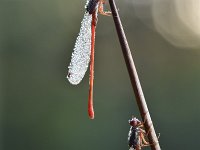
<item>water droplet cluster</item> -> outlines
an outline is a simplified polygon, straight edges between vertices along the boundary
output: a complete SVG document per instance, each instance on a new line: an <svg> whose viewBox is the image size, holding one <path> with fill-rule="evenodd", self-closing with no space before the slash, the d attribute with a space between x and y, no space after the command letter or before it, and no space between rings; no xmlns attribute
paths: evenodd
<svg viewBox="0 0 200 150"><path fill-rule="evenodd" d="M83 78L87 70L90 59L91 49L91 29L92 15L87 12L85 12L81 25L80 31L75 43L75 47L74 47L72 55L70 64L68 68L68 73L67 77L70 83L75 85L80 83L80 82ZM86 5L88 4L89 0L87 0Z"/></svg>

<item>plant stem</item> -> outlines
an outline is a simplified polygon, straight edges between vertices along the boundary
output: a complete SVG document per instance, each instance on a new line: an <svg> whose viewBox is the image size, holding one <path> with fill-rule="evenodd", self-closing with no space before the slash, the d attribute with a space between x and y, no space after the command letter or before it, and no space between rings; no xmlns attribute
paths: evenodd
<svg viewBox="0 0 200 150"><path fill-rule="evenodd" d="M131 82L135 95L137 103L142 119L143 120L145 129L148 134L148 138L151 145L151 149L154 150L159 150L161 149L155 131L152 120L151 119L145 99L140 82L138 76L134 62L132 56L123 28L118 12L116 5L114 0L109 0L110 6L112 13L113 18L118 36L121 46L121 47L124 57L128 71Z"/></svg>

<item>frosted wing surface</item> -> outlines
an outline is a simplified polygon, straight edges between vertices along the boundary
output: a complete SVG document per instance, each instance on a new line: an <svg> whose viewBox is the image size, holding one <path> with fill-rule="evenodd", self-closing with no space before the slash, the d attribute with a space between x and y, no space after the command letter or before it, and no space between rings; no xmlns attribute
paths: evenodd
<svg viewBox="0 0 200 150"><path fill-rule="evenodd" d="M91 29L92 15L87 12L84 15L84 17L81 23L81 26L79 34L76 40L72 55L70 64L68 68L68 73L67 77L70 83L75 85L80 83L80 82L83 78L87 70L90 59L91 49Z"/></svg>

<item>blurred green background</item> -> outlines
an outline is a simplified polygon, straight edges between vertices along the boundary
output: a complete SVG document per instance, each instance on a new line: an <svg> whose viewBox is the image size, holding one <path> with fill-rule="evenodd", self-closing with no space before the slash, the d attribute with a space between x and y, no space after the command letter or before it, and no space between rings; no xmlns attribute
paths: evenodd
<svg viewBox="0 0 200 150"><path fill-rule="evenodd" d="M76 86L70 85L66 78L68 65L70 61L74 43L80 28L80 23L84 13L85 0L0 0L0 114L0 150L75 150L79 149L88 150L127 150L127 136L129 129L128 120L133 114L140 118L128 74L122 54L112 18L99 15L96 37L95 60L94 103L95 109L95 120L90 120L87 115L88 83L89 76L88 71L82 82ZM135 62L152 119L157 133L161 133L160 142L161 148L165 150L186 150L199 148L200 118L200 54L199 37L194 35L190 43L186 32L187 46L185 40L175 41L180 38L172 36L166 37L170 32L161 32L162 27L158 26L154 6L155 0L148 1L150 2L129 0L122 1L116 0L124 27ZM164 5L156 7L167 11L160 17L168 23L172 15L168 15L173 9L170 4L163 3ZM173 33L179 29L171 20L170 25L174 28ZM181 38L185 30L181 30ZM187 33L193 35L192 31ZM195 44L191 42L197 40Z"/></svg>

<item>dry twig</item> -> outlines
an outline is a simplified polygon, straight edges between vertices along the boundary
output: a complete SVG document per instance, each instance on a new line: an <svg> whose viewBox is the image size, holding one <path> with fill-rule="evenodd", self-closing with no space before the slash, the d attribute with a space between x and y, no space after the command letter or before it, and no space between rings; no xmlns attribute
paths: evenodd
<svg viewBox="0 0 200 150"><path fill-rule="evenodd" d="M132 56L127 40L125 35L121 21L117 10L116 5L114 0L109 0L110 5L114 22L115 23L116 29L121 46L121 47L124 57L129 74L131 82L135 95L138 107L143 121L145 122L144 125L146 132L150 131L148 135L149 142L152 143L151 148L153 150L159 150L161 149L155 131L152 120L151 119L145 99L140 82L138 76L134 62Z"/></svg>

